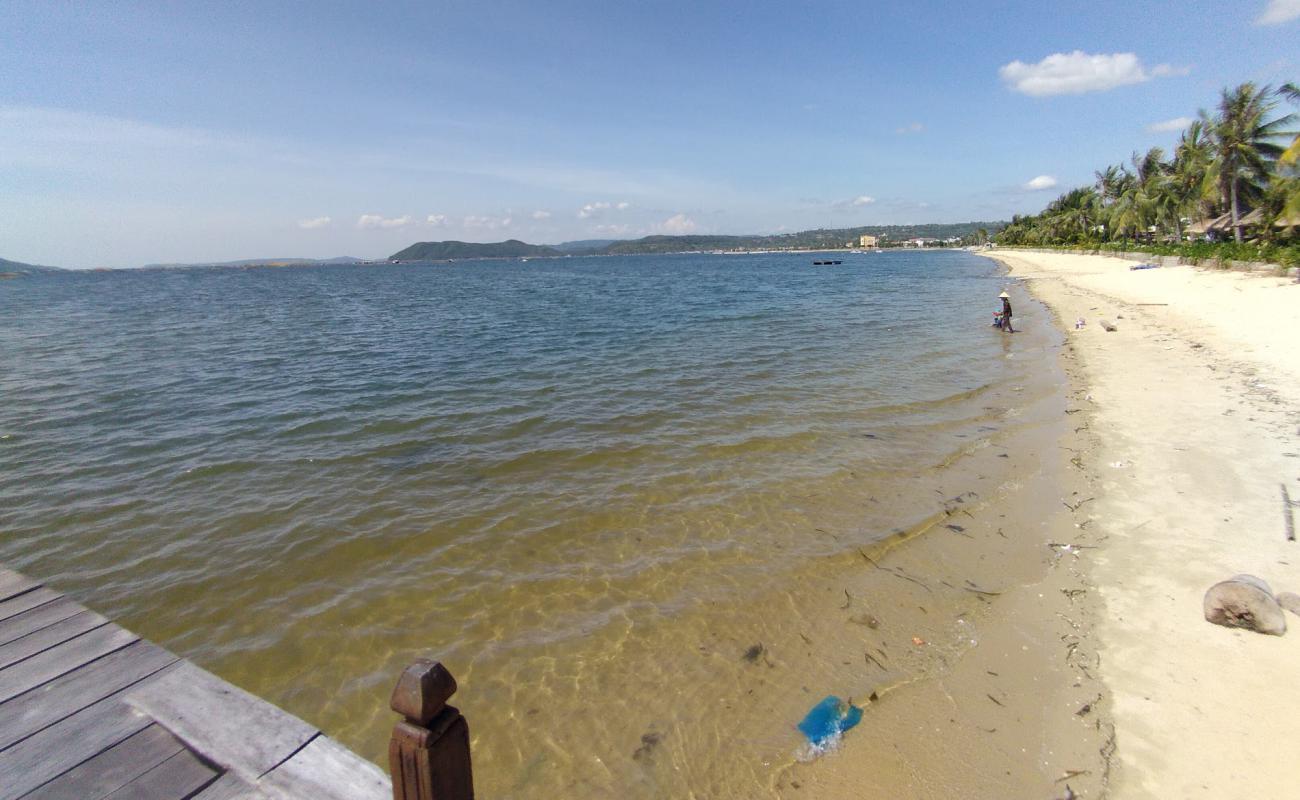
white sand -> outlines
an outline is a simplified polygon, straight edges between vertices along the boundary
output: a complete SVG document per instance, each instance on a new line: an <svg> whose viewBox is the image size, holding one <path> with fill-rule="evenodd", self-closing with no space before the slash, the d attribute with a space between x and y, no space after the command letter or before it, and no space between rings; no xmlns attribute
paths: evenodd
<svg viewBox="0 0 1300 800"><path fill-rule="evenodd" d="M1202 619L1202 596L1211 584L1245 571L1266 579L1275 591L1300 591L1300 543L1286 541L1281 486L1300 499L1300 286L1280 278L1182 267L1129 271L1130 262L1105 257L994 251L1060 317L1082 370L1084 385L1076 402L1097 444L1081 457L1098 496L1089 508L1088 529L1103 545L1083 552L1102 603L1095 630L1118 746L1109 786L1116 797L1300 797L1300 617L1288 614L1289 634L1280 638L1214 626ZM1103 332L1101 318L1117 324L1117 332ZM1079 316L1088 322L1084 330L1071 330Z"/></svg>

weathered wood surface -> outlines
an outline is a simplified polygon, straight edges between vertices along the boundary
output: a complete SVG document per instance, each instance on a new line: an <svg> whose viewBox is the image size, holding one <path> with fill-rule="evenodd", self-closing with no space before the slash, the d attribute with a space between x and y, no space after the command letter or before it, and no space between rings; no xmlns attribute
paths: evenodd
<svg viewBox="0 0 1300 800"><path fill-rule="evenodd" d="M186 661L159 680L146 685L131 693L129 701L132 706L155 720L208 758L250 782L255 781L299 750L319 733L315 728L277 707L226 682Z"/></svg>
<svg viewBox="0 0 1300 800"><path fill-rule="evenodd" d="M319 800L392 800L392 788L387 776L376 766L368 762L360 762L354 754L327 737L318 736L292 758L271 771L260 780L258 786L270 796L282 800L291 800L306 795Z"/></svg>
<svg viewBox="0 0 1300 800"><path fill-rule="evenodd" d="M0 703L74 670L96 659L127 646L139 640L138 636L115 625L101 627L57 645L6 668L0 670Z"/></svg>
<svg viewBox="0 0 1300 800"><path fill-rule="evenodd" d="M183 749L107 796L107 800L175 800L179 798L187 798L200 789L216 780L220 773L203 762L189 750Z"/></svg>
<svg viewBox="0 0 1300 800"><path fill-rule="evenodd" d="M177 661L176 656L147 642L140 641L93 663L36 688L0 705L0 751L118 692L134 685Z"/></svg>
<svg viewBox="0 0 1300 800"><path fill-rule="evenodd" d="M267 800L274 797L301 800L376 800L392 796L389 781L380 769L342 747L302 720L165 651L23 575L0 567L0 800L126 800Z"/></svg>
<svg viewBox="0 0 1300 800"><path fill-rule="evenodd" d="M29 591L9 597L0 602L0 620L5 620L29 610L40 606L60 597L58 593L45 588L36 588Z"/></svg>
<svg viewBox="0 0 1300 800"><path fill-rule="evenodd" d="M0 774L7 778L0 786L0 800L14 800L61 775L152 724L148 718L135 713L123 703L119 692L30 736L0 752Z"/></svg>
<svg viewBox="0 0 1300 800"><path fill-rule="evenodd" d="M151 769L184 749L182 744L160 726L151 725L102 752L41 787L39 793L42 800L83 800L87 797L104 797L128 784L145 770Z"/></svg>
<svg viewBox="0 0 1300 800"><path fill-rule="evenodd" d="M0 566L0 600L4 600L21 593L40 586L40 582L7 568Z"/></svg>
<svg viewBox="0 0 1300 800"><path fill-rule="evenodd" d="M107 619L90 611L84 611L11 642L6 644L0 644L0 669L9 666L90 631L107 623Z"/></svg>
<svg viewBox="0 0 1300 800"><path fill-rule="evenodd" d="M83 607L65 596L58 599L4 619L0 623L0 644L5 644L84 611Z"/></svg>
<svg viewBox="0 0 1300 800"><path fill-rule="evenodd" d="M268 800L266 795L232 773L227 772L216 781L206 787L192 798L192 800Z"/></svg>

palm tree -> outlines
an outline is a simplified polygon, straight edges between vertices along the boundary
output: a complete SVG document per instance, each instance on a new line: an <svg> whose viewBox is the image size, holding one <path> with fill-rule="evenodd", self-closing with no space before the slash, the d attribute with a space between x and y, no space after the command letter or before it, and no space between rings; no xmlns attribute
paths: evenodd
<svg viewBox="0 0 1300 800"><path fill-rule="evenodd" d="M1282 154L1279 159L1282 164L1295 167L1300 159L1300 132L1294 132L1294 139ZM1279 88L1278 93L1292 102L1300 103L1300 87L1293 83L1286 83Z"/></svg>
<svg viewBox="0 0 1300 800"><path fill-rule="evenodd" d="M1206 189L1212 157L1203 122L1197 120L1192 122L1182 134L1175 150L1173 162L1166 175L1162 189L1172 196L1160 205L1171 205L1176 239L1182 241L1181 216L1186 214L1199 218L1209 210L1206 206Z"/></svg>
<svg viewBox="0 0 1300 800"><path fill-rule="evenodd" d="M1276 104L1270 99L1274 94L1268 86L1260 88L1247 81L1233 90L1223 90L1216 117L1211 118L1202 110L1201 117L1207 128L1213 148L1220 192L1230 211L1235 240L1239 243L1243 240L1240 220L1243 195L1253 196L1258 194L1261 182L1268 179L1270 165L1284 152L1273 140L1283 134L1282 126L1290 122L1293 114L1269 121L1268 117Z"/></svg>

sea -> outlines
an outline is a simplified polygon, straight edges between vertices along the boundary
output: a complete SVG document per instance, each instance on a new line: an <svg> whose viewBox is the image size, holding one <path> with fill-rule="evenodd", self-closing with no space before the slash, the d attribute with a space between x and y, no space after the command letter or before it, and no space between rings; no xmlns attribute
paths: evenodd
<svg viewBox="0 0 1300 800"><path fill-rule="evenodd" d="M0 282L0 562L42 579L147 637L304 718L358 752L386 766L390 691L401 669L417 657L438 658L454 673L473 738L475 782L482 796L748 797L771 790L773 775L801 759L797 711L829 694L865 693L867 663L824 665L812 635L796 656L773 645L815 626L846 599L808 586L864 565L857 552L916 530L935 514L936 486L1011 429L1049 346L990 328L999 292L1010 287L1019 315L1033 304L992 261L962 250L837 253L843 264L814 267L811 254L698 254L263 268L43 272Z"/></svg>

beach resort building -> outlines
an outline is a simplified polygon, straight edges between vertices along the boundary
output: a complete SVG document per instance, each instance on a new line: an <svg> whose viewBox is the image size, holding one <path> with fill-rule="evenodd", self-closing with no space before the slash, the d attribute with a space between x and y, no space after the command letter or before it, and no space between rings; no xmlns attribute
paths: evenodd
<svg viewBox="0 0 1300 800"><path fill-rule="evenodd" d="M878 236L864 234L860 236L858 246L866 248L874 248L878 246Z"/></svg>

